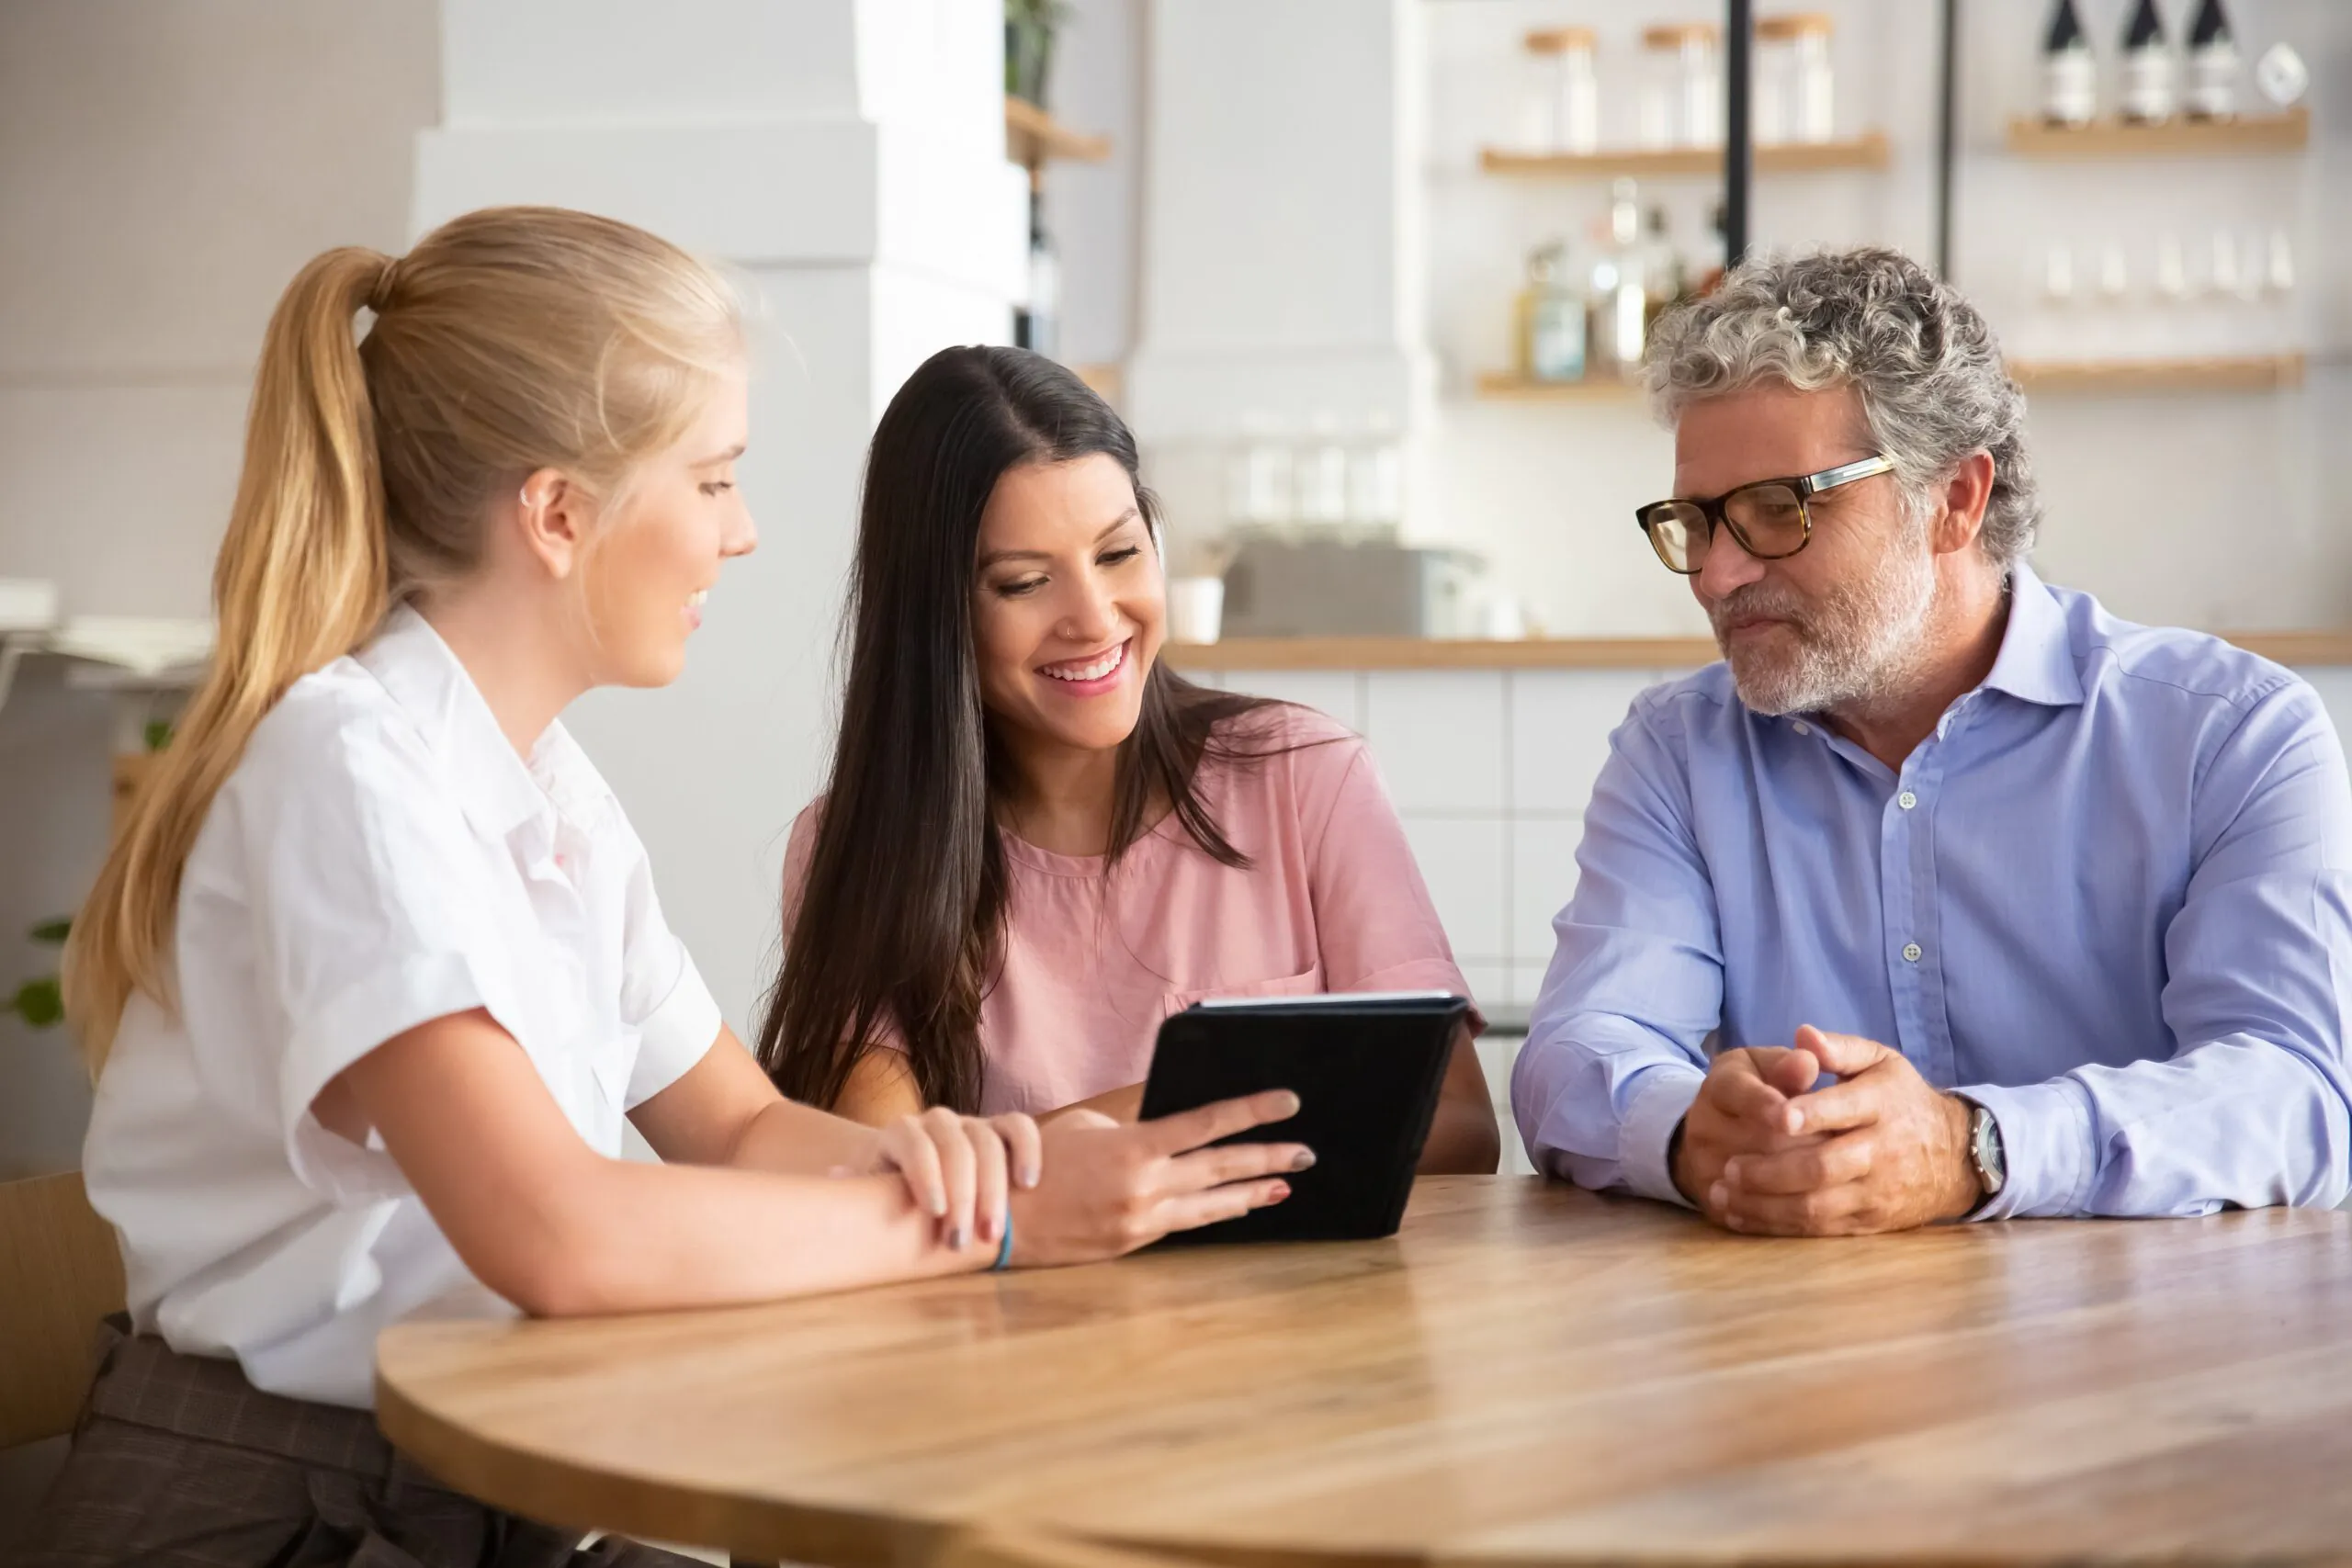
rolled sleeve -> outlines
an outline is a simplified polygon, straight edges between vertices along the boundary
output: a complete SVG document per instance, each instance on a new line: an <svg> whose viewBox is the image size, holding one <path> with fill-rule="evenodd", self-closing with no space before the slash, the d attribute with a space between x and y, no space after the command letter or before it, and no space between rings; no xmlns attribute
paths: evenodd
<svg viewBox="0 0 2352 1568"><path fill-rule="evenodd" d="M329 1082L385 1042L435 1019L491 1007L491 998L472 963L460 953L427 953L404 956L359 976L298 1019L279 1072L280 1116L289 1163L298 1179L335 1202L354 1203L405 1197L411 1189L378 1137L363 1147L322 1126L311 1108Z"/></svg>
<svg viewBox="0 0 2352 1568"><path fill-rule="evenodd" d="M2096 1160L2093 1144L2095 1130L2088 1098L2080 1085L2064 1078L2023 1087L1970 1086L1954 1091L1992 1113L2000 1134L2007 1173L2002 1190L1971 1214L1971 1220L2064 1216L2080 1213Z"/></svg>
<svg viewBox="0 0 2352 1568"><path fill-rule="evenodd" d="M676 946L677 973L670 991L641 1021L639 1051L628 1081L626 1104L631 1111L672 1085L701 1061L718 1041L725 1021L722 1011L681 943Z"/></svg>
<svg viewBox="0 0 2352 1568"><path fill-rule="evenodd" d="M1667 1202L1685 1203L1668 1168L1667 1145L1706 1076L1705 1039L1722 1021L1723 963L1715 892L1690 828L1689 786L1683 761L1667 734L1676 721L1656 690L1643 696L1616 733L1586 817L1575 896L1553 923L1557 945L1511 1082L1513 1115L1536 1168L1593 1189L1622 1189Z"/></svg>

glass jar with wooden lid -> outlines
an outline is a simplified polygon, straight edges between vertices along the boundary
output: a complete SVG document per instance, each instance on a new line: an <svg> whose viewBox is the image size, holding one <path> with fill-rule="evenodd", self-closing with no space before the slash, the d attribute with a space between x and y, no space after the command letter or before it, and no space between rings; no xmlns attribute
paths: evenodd
<svg viewBox="0 0 2352 1568"><path fill-rule="evenodd" d="M1522 118L1523 126L1541 124L1548 133L1547 151L1574 155L1591 155L1599 149L1599 98L1595 62L1596 34L1587 27L1562 27L1528 32L1523 44L1534 67L1530 73L1528 104Z"/></svg>
<svg viewBox="0 0 2352 1568"><path fill-rule="evenodd" d="M1835 22L1826 13L1805 12L1762 17L1757 25L1758 89L1754 98L1758 143L1766 144L1784 142L1824 143L1835 137L1835 101L1831 46Z"/></svg>
<svg viewBox="0 0 2352 1568"><path fill-rule="evenodd" d="M1718 147L1723 141L1723 83L1719 61L1720 28L1710 22L1653 26L1644 30L1643 42L1650 64L1644 76L1641 129L1645 146Z"/></svg>

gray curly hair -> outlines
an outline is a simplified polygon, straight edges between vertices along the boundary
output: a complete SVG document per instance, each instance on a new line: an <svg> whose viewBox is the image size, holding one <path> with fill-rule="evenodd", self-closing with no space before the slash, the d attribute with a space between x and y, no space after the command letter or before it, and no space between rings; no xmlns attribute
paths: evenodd
<svg viewBox="0 0 2352 1568"><path fill-rule="evenodd" d="M1984 554L2005 569L2022 558L2034 544L2042 512L2024 435L2025 396L2007 370L1994 333L1977 309L1917 263L1891 248L1865 247L1752 260L1728 275L1720 289L1667 315L1657 324L1645 370L1655 412L1670 428L1691 402L1774 378L1803 391L1851 384L1858 392L1872 441L1891 461L1913 516L1926 515L1934 487L1962 459L1980 449L1992 455L1996 473L1979 538Z"/></svg>

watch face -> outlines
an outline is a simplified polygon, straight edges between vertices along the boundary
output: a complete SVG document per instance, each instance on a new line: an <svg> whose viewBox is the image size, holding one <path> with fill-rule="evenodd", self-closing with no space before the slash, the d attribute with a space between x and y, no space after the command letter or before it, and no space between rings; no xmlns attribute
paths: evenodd
<svg viewBox="0 0 2352 1568"><path fill-rule="evenodd" d="M2006 1181L2005 1153L1996 1121L1987 1108L1976 1106L1972 1116L1972 1142L1981 1183L1988 1195L1997 1193Z"/></svg>

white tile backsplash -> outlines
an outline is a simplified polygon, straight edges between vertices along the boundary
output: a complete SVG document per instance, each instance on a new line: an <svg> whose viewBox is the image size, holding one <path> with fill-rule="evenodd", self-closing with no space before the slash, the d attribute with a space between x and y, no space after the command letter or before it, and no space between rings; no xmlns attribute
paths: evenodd
<svg viewBox="0 0 2352 1568"><path fill-rule="evenodd" d="M1474 1000L1483 1010L1508 1004L1510 983L1509 965L1493 962L1480 963L1457 962Z"/></svg>
<svg viewBox="0 0 2352 1568"><path fill-rule="evenodd" d="M1609 753L1609 736L1623 721L1635 695L1661 679L1656 671L1568 670L1512 671L1508 678L1511 773L1510 807L1515 812L1544 811L1582 813L1588 804L1594 781Z"/></svg>
<svg viewBox="0 0 2352 1568"><path fill-rule="evenodd" d="M1504 908L1506 825L1499 818L1449 818L1403 813L1403 828L1459 963L1485 964L1506 961Z"/></svg>
<svg viewBox="0 0 2352 1568"><path fill-rule="evenodd" d="M1361 734L1364 728L1363 693L1365 675L1354 671L1237 671L1225 672L1223 682L1225 690L1298 704L1323 713Z"/></svg>
<svg viewBox="0 0 2352 1568"><path fill-rule="evenodd" d="M1581 818L1519 818L1510 823L1511 914L1510 959L1547 962L1554 947L1552 921L1574 893L1577 874L1575 857L1584 830Z"/></svg>
<svg viewBox="0 0 2352 1568"><path fill-rule="evenodd" d="M1503 673L1497 671L1374 671L1366 676L1365 732L1395 803L1405 813L1501 813L1505 807L1507 757Z"/></svg>
<svg viewBox="0 0 2352 1568"><path fill-rule="evenodd" d="M1510 1102L1510 1072L1522 1042L1517 1037L1488 1036L1478 1043L1480 1064L1494 1104L1501 1146L1500 1174L1527 1175L1534 1173L1514 1121Z"/></svg>

